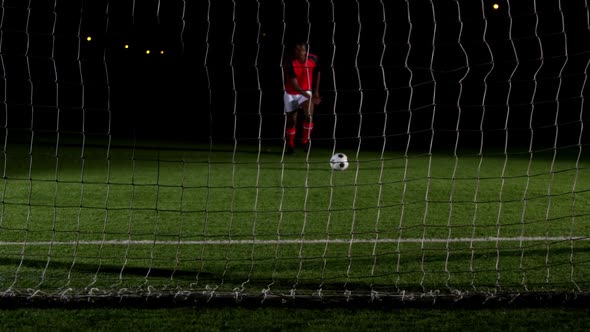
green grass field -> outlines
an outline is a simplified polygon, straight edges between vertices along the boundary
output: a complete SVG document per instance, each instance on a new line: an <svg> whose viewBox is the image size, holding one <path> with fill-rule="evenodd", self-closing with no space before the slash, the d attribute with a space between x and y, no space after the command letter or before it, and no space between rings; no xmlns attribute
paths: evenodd
<svg viewBox="0 0 590 332"><path fill-rule="evenodd" d="M587 291L590 284L590 180L587 159L578 158L578 147L530 153L513 151L506 156L502 151L462 152L456 157L450 152L415 153L344 150L352 161L348 171L332 172L328 164L332 149L315 148L309 153L283 157L281 147L249 145L176 145L147 142L143 145L70 144L8 145L3 160L2 198L0 226L0 294L125 294L235 292L246 295L266 292L281 294L355 294L415 292L474 292Z"/></svg>
<svg viewBox="0 0 590 332"><path fill-rule="evenodd" d="M6 310L0 310L0 318L3 330L10 331L121 331L125 330L140 331L333 331L457 331L587 331L590 326L590 310L586 308L555 308L533 309L491 309L471 310L467 309L439 310L427 310L414 308L387 310L328 308L322 310L301 308L254 308L232 307L224 308L208 307L154 308L102 308L74 309L52 308L40 309L22 308Z"/></svg>

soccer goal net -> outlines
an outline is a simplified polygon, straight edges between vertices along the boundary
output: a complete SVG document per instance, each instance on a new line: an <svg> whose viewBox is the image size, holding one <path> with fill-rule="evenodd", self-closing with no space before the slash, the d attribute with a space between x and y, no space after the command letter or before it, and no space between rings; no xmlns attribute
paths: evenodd
<svg viewBox="0 0 590 332"><path fill-rule="evenodd" d="M0 301L119 301L129 300L256 303L406 303L466 300L514 302L528 297L566 300L589 297L590 275L590 179L586 128L590 45L590 15L586 0L526 0L266 1L5 0L0 6L0 106L2 130L2 177L0 187ZM311 116L302 110L285 114L285 83L291 79L289 60L309 64L312 58L320 74L320 99ZM330 160L336 153L348 157L345 171L332 170ZM307 52L303 60L290 58L296 42L302 42Z"/></svg>

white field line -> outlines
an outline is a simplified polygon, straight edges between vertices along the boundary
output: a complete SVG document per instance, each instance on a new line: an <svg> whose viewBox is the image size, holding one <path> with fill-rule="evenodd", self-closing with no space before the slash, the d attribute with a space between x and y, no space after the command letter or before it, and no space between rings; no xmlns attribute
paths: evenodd
<svg viewBox="0 0 590 332"><path fill-rule="evenodd" d="M73 245L176 245L217 245L240 244L249 245L258 244L262 245L281 244L299 244L303 243L316 244L322 244L379 243L461 243L484 242L532 242L537 241L548 242L575 241L590 240L590 237L564 237L489 237L467 238L402 238L358 239L360 238L342 239L288 239L266 240L248 239L250 240L188 240L172 241L150 240L108 240L102 241L98 240L84 241L44 241L34 242L0 241L0 246L21 245L53 245L60 246L64 245L68 246Z"/></svg>

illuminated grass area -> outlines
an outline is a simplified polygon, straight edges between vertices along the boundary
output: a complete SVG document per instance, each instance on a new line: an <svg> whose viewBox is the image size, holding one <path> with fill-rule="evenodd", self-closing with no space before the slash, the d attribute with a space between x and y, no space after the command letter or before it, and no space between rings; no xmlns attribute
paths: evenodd
<svg viewBox="0 0 590 332"><path fill-rule="evenodd" d="M7 145L3 159L4 170L0 227L0 292L60 294L174 292L219 292L300 294L393 292L550 291L588 290L590 279L590 180L587 161L578 157L579 147L530 154L526 151L495 151L451 153L445 152L406 155L398 150L389 152L344 150L352 163L345 172L332 172L328 163L333 149L313 148L308 155L283 156L281 146L235 145L190 146L161 144L156 147L115 145L24 145Z"/></svg>

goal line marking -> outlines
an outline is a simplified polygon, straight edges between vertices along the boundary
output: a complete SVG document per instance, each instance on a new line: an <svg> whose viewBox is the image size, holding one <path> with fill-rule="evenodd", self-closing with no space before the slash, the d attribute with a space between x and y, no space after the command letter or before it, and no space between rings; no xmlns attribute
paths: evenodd
<svg viewBox="0 0 590 332"><path fill-rule="evenodd" d="M539 241L550 242L590 240L590 237L567 237L490 237L468 238L452 238L448 239L440 238L408 238L394 239L390 238L374 239L357 239L359 238L345 239L338 238L332 239L292 239L258 240L254 239L244 240L189 240L173 241L151 240L106 240L102 241L98 240L72 241L36 241L29 242L7 241L0 241L0 246L5 245L111 245L147 245L151 244L164 245L218 245L241 244L249 245L258 244L299 244L303 243L316 244L340 244L357 243L361 244L366 243L460 243L483 242L526 242Z"/></svg>

